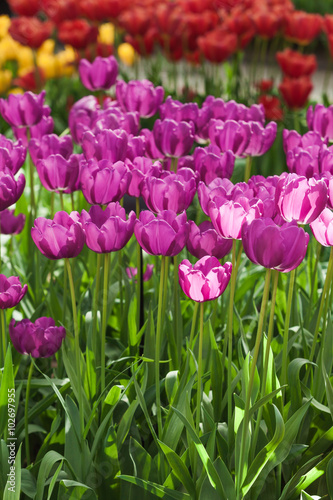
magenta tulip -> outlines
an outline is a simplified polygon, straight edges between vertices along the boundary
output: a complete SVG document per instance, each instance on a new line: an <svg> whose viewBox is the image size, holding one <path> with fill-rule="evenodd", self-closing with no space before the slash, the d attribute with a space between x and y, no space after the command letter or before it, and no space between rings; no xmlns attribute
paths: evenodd
<svg viewBox="0 0 333 500"><path fill-rule="evenodd" d="M325 208L318 218L310 224L310 227L314 236L319 243L324 246L333 246L333 212L329 208Z"/></svg>
<svg viewBox="0 0 333 500"><path fill-rule="evenodd" d="M41 119L43 115L43 105L46 91L44 89L41 93L36 95L29 91L22 94L9 94L8 99L0 99L0 112L3 118L13 127L30 127L38 123Z"/></svg>
<svg viewBox="0 0 333 500"><path fill-rule="evenodd" d="M54 129L54 122L52 117L50 116L51 110L48 106L44 105L42 109L42 116L40 120L36 124L29 127L12 127L14 134L15 138L22 141L22 144L26 147L28 147L29 139L34 138L39 140L45 135L52 134Z"/></svg>
<svg viewBox="0 0 333 500"><path fill-rule="evenodd" d="M27 319L23 319L15 324L15 320L13 318L9 325L9 334L14 347L20 354L29 354L34 358L45 357L49 357L55 354L60 348L62 342L66 335L66 330L63 326L56 327L53 318L42 317L37 319L34 323Z"/></svg>
<svg viewBox="0 0 333 500"><path fill-rule="evenodd" d="M46 189L50 191L63 192L70 193L76 190L80 172L79 162L82 155L78 154L72 154L67 159L59 154L55 154L47 157L48 158L37 160L36 167L41 183Z"/></svg>
<svg viewBox="0 0 333 500"><path fill-rule="evenodd" d="M147 264L146 270L143 274L142 278L144 282L150 280L152 276L153 272L154 266L153 264ZM126 273L129 279L133 279L136 275L137 277L138 269L135 267L127 267L126 269Z"/></svg>
<svg viewBox="0 0 333 500"><path fill-rule="evenodd" d="M89 160L93 158L97 160L110 160L111 162L124 161L126 157L128 141L128 134L123 130L104 130L99 132L95 135L90 131L85 132L82 139L82 149L86 159Z"/></svg>
<svg viewBox="0 0 333 500"><path fill-rule="evenodd" d="M11 210L5 209L0 214L0 233L8 235L11 234L19 234L23 229L25 222L25 214L20 214L16 216L14 215L15 209Z"/></svg>
<svg viewBox="0 0 333 500"><path fill-rule="evenodd" d="M162 168L161 164L157 160L154 164L150 158L140 157L135 157L133 162L126 160L126 164L128 167L132 175L130 183L128 189L128 194L137 198L141 196L143 184L147 176L160 177L162 172Z"/></svg>
<svg viewBox="0 0 333 500"><path fill-rule="evenodd" d="M19 277L13 276L8 278L4 275L0 273L0 309L6 309L14 307L20 302L26 293L29 285L25 284L22 288Z"/></svg>
<svg viewBox="0 0 333 500"><path fill-rule="evenodd" d="M135 112L123 112L119 107L110 106L103 109L96 111L95 117L91 123L91 130L95 135L100 131L107 129L114 130L119 129L123 130L129 134L137 135L139 131L139 127L140 117L139 113Z"/></svg>
<svg viewBox="0 0 333 500"><path fill-rule="evenodd" d="M326 184L324 180L308 179L305 177L294 174L290 174L282 173L276 188L276 203L281 216L288 222L295 221L300 224L309 224L315 220L325 208L328 200L328 192Z"/></svg>
<svg viewBox="0 0 333 500"><path fill-rule="evenodd" d="M115 203L109 203L104 210L100 206L95 205L90 208L89 213L83 210L81 214L81 220L86 237L86 245L92 250L97 253L107 253L117 251L125 246L133 234L134 226L136 219L135 213L131 211L127 221L125 209L117 202Z"/></svg>
<svg viewBox="0 0 333 500"><path fill-rule="evenodd" d="M284 129L283 132L283 147L286 154L291 150L298 147L304 149L305 149L311 146L321 146L322 144L328 142L323 140L318 132L311 131L304 134L303 136L294 130L290 130Z"/></svg>
<svg viewBox="0 0 333 500"><path fill-rule="evenodd" d="M68 159L73 152L73 145L72 141L71 136L67 135L60 137L55 134L44 135L41 139L31 139L29 143L29 151L35 166L38 160L47 158L51 155L60 155L66 159Z"/></svg>
<svg viewBox="0 0 333 500"><path fill-rule="evenodd" d="M309 106L306 117L309 130L312 131L317 132L323 139L333 141L333 105L328 106L327 108L321 104L316 104L315 107Z"/></svg>
<svg viewBox="0 0 333 500"><path fill-rule="evenodd" d="M160 105L159 111L161 119L163 120L167 118L172 119L178 122L183 121L191 121L195 122L198 116L198 107L197 103L191 102L185 103L175 100L170 96L168 96L165 102Z"/></svg>
<svg viewBox="0 0 333 500"><path fill-rule="evenodd" d="M111 202L119 201L127 191L131 178L131 174L127 166L121 160L114 163L108 160L99 160L91 159L90 161L81 161L80 183L83 195L90 204L106 205Z"/></svg>
<svg viewBox="0 0 333 500"><path fill-rule="evenodd" d="M76 143L81 144L83 136L86 131L90 130L100 108L96 97L92 96L85 96L76 102L72 107L69 114L68 122L70 131L73 139Z"/></svg>
<svg viewBox="0 0 333 500"><path fill-rule="evenodd" d="M216 257L217 259L221 259L227 255L231 251L232 245L232 240L221 237L214 228L213 224L209 221L204 221L198 227L193 221L189 221L190 228L188 240L186 245L188 250L191 254L199 259L207 255Z"/></svg>
<svg viewBox="0 0 333 500"><path fill-rule="evenodd" d="M174 256L180 253L185 246L188 237L189 227L185 211L179 215L169 209L159 213L155 217L153 213L149 211L140 212L140 216L135 225L134 230L135 235L141 247L148 253L153 255Z"/></svg>
<svg viewBox="0 0 333 500"><path fill-rule="evenodd" d="M191 299L197 302L204 302L218 298L225 290L230 280L232 269L232 265L229 261L222 266L216 257L210 256L204 256L192 266L192 265L187 259L183 260L179 266L179 283L184 293Z"/></svg>
<svg viewBox="0 0 333 500"><path fill-rule="evenodd" d="M194 141L194 126L192 122L189 123L184 121L180 122L171 119L159 120L159 119L155 121L153 128L153 134L156 145L159 151L163 152L163 155L178 158L189 153Z"/></svg>
<svg viewBox="0 0 333 500"><path fill-rule="evenodd" d="M78 212L72 212L69 214L63 211L56 213L53 219L47 219L39 216L35 221L34 226L31 230L31 235L34 242L44 256L52 260L56 260L64 258L72 258L77 256L82 251L85 241L85 236Z"/></svg>
<svg viewBox="0 0 333 500"><path fill-rule="evenodd" d="M108 90L116 81L118 74L118 63L114 56L111 56L104 58L98 56L91 64L87 59L81 59L79 65L79 74L82 82L85 87L92 91L101 90Z"/></svg>
<svg viewBox="0 0 333 500"><path fill-rule="evenodd" d="M199 174L201 181L208 185L216 178L230 178L233 173L235 160L235 156L232 151L226 151L222 156L220 150L217 146L211 145L203 149L199 147L194 150L194 163L195 169Z"/></svg>
<svg viewBox="0 0 333 500"><path fill-rule="evenodd" d="M245 223L242 228L242 239L244 250L249 259L256 264L283 272L288 272L296 268L303 260L305 256L309 239L309 235L294 222L284 223L280 228L271 218L258 218L249 223Z"/></svg>
<svg viewBox="0 0 333 500"><path fill-rule="evenodd" d="M25 162L27 149L23 145L21 140L14 142L4 136L0 134L0 171L5 167L9 168L12 172L15 175Z"/></svg>
<svg viewBox="0 0 333 500"><path fill-rule="evenodd" d="M152 116L156 113L164 98L164 88L160 86L154 87L153 83L145 79L143 80L133 80L127 83L122 80L117 82L116 87L116 97L123 111L135 111L139 112L140 116L147 118Z"/></svg>
<svg viewBox="0 0 333 500"><path fill-rule="evenodd" d="M13 174L7 167L3 167L0 171L0 212L17 202L21 196L23 192L25 185L25 178L23 174L19 175L17 182Z"/></svg>

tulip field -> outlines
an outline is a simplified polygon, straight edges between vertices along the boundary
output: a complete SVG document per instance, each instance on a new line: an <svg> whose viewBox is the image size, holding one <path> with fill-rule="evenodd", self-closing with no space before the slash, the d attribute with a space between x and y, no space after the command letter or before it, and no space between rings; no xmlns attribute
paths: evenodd
<svg viewBox="0 0 333 500"><path fill-rule="evenodd" d="M327 12L305 12L304 1L278 0L8 0L13 16L0 18L0 500L308 500L333 499L333 107L332 103L333 7L327 1Z"/></svg>

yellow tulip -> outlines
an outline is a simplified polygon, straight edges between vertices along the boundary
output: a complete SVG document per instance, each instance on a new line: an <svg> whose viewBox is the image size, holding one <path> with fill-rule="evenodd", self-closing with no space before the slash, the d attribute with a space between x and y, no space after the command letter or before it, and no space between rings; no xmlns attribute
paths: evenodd
<svg viewBox="0 0 333 500"><path fill-rule="evenodd" d="M60 51L55 55L56 67L56 76L58 77L65 76L69 76L73 74L74 70L74 63L76 58L75 51L72 46L66 45L64 50Z"/></svg>
<svg viewBox="0 0 333 500"><path fill-rule="evenodd" d="M44 41L37 51L37 55L44 54L54 55L55 45L55 41L52 39L46 39L48 40Z"/></svg>
<svg viewBox="0 0 333 500"><path fill-rule="evenodd" d="M0 37L1 39L7 35L8 34L8 30L10 26L11 22L9 16L5 15L1 15L0 18Z"/></svg>
<svg viewBox="0 0 333 500"><path fill-rule="evenodd" d="M113 45L114 43L114 27L112 23L105 23L99 26L99 33L98 40L101 44L102 43L109 45Z"/></svg>
<svg viewBox="0 0 333 500"><path fill-rule="evenodd" d="M133 47L128 43L123 43L118 46L118 55L120 59L124 64L128 66L132 66L137 58L137 54Z"/></svg>
<svg viewBox="0 0 333 500"><path fill-rule="evenodd" d="M29 47L25 47L20 45L16 55L16 59L18 63L20 71L21 70L25 70L26 73L28 69L35 67L34 66L34 61L33 52Z"/></svg>
<svg viewBox="0 0 333 500"><path fill-rule="evenodd" d="M6 92L10 87L12 79L12 74L10 70L0 70L0 94L2 94Z"/></svg>
<svg viewBox="0 0 333 500"><path fill-rule="evenodd" d="M54 55L46 53L39 53L37 56L37 63L38 67L42 69L44 73L45 78L48 79L55 78L57 75L57 70L58 68L57 61Z"/></svg>

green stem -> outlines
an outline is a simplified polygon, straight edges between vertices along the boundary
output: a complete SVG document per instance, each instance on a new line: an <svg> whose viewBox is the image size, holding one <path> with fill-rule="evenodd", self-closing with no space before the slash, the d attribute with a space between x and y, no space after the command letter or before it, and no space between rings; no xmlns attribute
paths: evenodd
<svg viewBox="0 0 333 500"><path fill-rule="evenodd" d="M29 162L30 182L30 194L31 208L32 220L34 221L36 217L36 206L34 190L34 168L35 168L31 157L29 153L28 154L29 158ZM30 131L28 127L27 130L27 137L29 143L30 137Z"/></svg>
<svg viewBox="0 0 333 500"><path fill-rule="evenodd" d="M177 172L178 162L178 158L176 157L172 157L171 160L171 166L170 170L174 172Z"/></svg>
<svg viewBox="0 0 333 500"><path fill-rule="evenodd" d="M3 365L1 366L4 366L5 362L7 346L7 334L5 324L5 318L4 314L5 314L3 309L1 309L1 330L2 340L3 358Z"/></svg>
<svg viewBox="0 0 333 500"><path fill-rule="evenodd" d="M68 258L65 258L65 265L66 265L69 282L72 305L73 316L74 330L75 356L77 379L78 403L79 407L80 421L81 437L83 436L84 428L83 400L81 378L80 346L79 339L79 334L77 313L74 284L72 272L70 263Z"/></svg>
<svg viewBox="0 0 333 500"><path fill-rule="evenodd" d="M179 322L180 318L179 303L179 285L178 262L178 257L177 254L174 258L174 288L173 292L174 302L174 333L176 342L176 346L175 355L176 359L172 360L172 364L176 370L181 356L182 340Z"/></svg>
<svg viewBox="0 0 333 500"><path fill-rule="evenodd" d="M31 381L34 366L31 357L30 358L30 364L27 382L25 401L25 415L24 419L25 431L25 440L26 456L27 466L29 466L31 461L30 452L29 438L28 425L28 414L29 400Z"/></svg>
<svg viewBox="0 0 333 500"><path fill-rule="evenodd" d="M306 325L310 317L312 308L312 303L315 287L315 279L316 277L319 260L320 255L322 247L320 243L315 240L317 244L316 258L314 268L311 274L311 289L310 294L309 305L306 317Z"/></svg>
<svg viewBox="0 0 333 500"><path fill-rule="evenodd" d="M199 303L197 302L195 302L195 304L192 319L191 329L190 334L189 345L192 350L193 348L193 340L195 331L197 315L199 307Z"/></svg>
<svg viewBox="0 0 333 500"><path fill-rule="evenodd" d="M247 438L249 430L249 423L250 417L249 413L251 402L251 398L254 382L256 366L258 358L262 335L264 321L268 299L271 273L271 269L266 269L265 283L262 300L256 338L253 354L249 377L248 385L246 393L246 399L243 422L242 423L242 431L240 452L239 459L239 463L235 465L238 471L237 490L237 498L240 498L240 491L246 470L244 464L246 460L245 453L246 438Z"/></svg>
<svg viewBox="0 0 333 500"><path fill-rule="evenodd" d="M105 347L106 339L107 317L108 293L108 287L109 265L109 254L105 252L104 257L104 271L103 294L103 299L102 320L102 324L101 347L101 393L103 393L105 389Z"/></svg>
<svg viewBox="0 0 333 500"><path fill-rule="evenodd" d="M156 333L155 356L155 375L156 397L157 414L158 434L160 440L162 436L162 415L161 411L160 390L160 366L159 368L160 360L161 341L162 321L162 309L164 290L164 286L166 262L166 257L162 255L161 266L161 271L159 291L158 304L157 322Z"/></svg>
<svg viewBox="0 0 333 500"><path fill-rule="evenodd" d="M199 339L198 362L198 371L197 392L197 396L196 419L196 430L199 435L200 422L202 391L202 362L203 340L203 328L204 306L203 301L200 305L200 322Z"/></svg>
<svg viewBox="0 0 333 500"><path fill-rule="evenodd" d="M50 210L50 218L53 219L54 215L54 202L55 194L53 190L51 193Z"/></svg>
<svg viewBox="0 0 333 500"><path fill-rule="evenodd" d="M101 263L102 258L102 254L98 253L97 255L96 274L95 290L94 294L93 305L93 314L92 337L92 341L94 347L95 345L94 351L95 359L97 362L97 356L96 341L97 337L98 315L98 306L100 287L100 270L102 262Z"/></svg>
<svg viewBox="0 0 333 500"><path fill-rule="evenodd" d="M289 287L286 313L285 324L283 340L282 357L282 364L281 377L280 384L285 386L287 378L287 364L288 350L289 330L291 310L295 277L296 272L294 268L290 274Z"/></svg>
<svg viewBox="0 0 333 500"><path fill-rule="evenodd" d="M63 196L63 192L61 191L59 191L60 201L61 210L64 211L64 205Z"/></svg>
<svg viewBox="0 0 333 500"><path fill-rule="evenodd" d="M237 271L236 266L236 240L233 240L232 249L232 269L230 289L229 306L227 329L228 357L227 385L228 416L228 440L229 452L231 449L231 445L233 437L232 414L232 391L231 387L232 379L232 358L233 336L233 315L234 299L236 284L236 275Z"/></svg>
<svg viewBox="0 0 333 500"><path fill-rule="evenodd" d="M118 279L119 283L120 299L120 317L122 321L123 319L123 296L122 269L122 250L119 250L118 253Z"/></svg>
<svg viewBox="0 0 333 500"><path fill-rule="evenodd" d="M251 172L252 158L251 156L247 156L246 159L245 171L244 178L244 182L248 182L248 181L250 177Z"/></svg>
<svg viewBox="0 0 333 500"><path fill-rule="evenodd" d="M272 340L273 334L275 306L276 300L277 289L278 285L279 271L275 270L273 272L274 276L272 296L270 314L266 347L264 358L263 375L261 383L261 397L264 397L266 394L266 385L268 369L269 358L270 348ZM254 436L251 445L252 457L253 461L255 454L257 442L263 410L263 406L261 406L259 410L255 428Z"/></svg>
<svg viewBox="0 0 333 500"><path fill-rule="evenodd" d="M71 199L71 203L72 211L76 210L75 209L74 197L74 193L72 191L70 194Z"/></svg>

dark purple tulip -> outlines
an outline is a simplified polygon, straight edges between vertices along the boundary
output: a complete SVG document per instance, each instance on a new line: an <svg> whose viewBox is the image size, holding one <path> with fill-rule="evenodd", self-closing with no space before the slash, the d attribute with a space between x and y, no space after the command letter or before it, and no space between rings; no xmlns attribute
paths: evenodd
<svg viewBox="0 0 333 500"><path fill-rule="evenodd" d="M157 148L166 156L175 157L180 157L189 153L194 141L194 126L192 122L178 122L171 119L159 120L159 119L154 122L153 133Z"/></svg>
<svg viewBox="0 0 333 500"><path fill-rule="evenodd" d="M54 123L53 119L50 115L51 110L50 110L49 106L43 106L43 114L40 120L37 124L31 126L28 133L27 128L21 127L12 127L16 139L21 140L23 145L28 148L29 138L41 139L45 135L52 134L54 129Z"/></svg>
<svg viewBox="0 0 333 500"><path fill-rule="evenodd" d="M263 125L265 124L265 114L264 107L260 104L255 104L248 107L233 100L225 101L220 98L216 98L212 96L208 96L205 100L202 106L202 109L207 108L211 110L211 118L224 121L231 120L248 122L253 121L257 122Z"/></svg>
<svg viewBox="0 0 333 500"><path fill-rule="evenodd" d="M0 134L0 170L6 167L10 169L14 175L15 175L24 163L26 158L26 148L22 145L22 141L14 142L4 136Z"/></svg>
<svg viewBox="0 0 333 500"><path fill-rule="evenodd" d="M81 159L81 155L77 154L72 154L67 159L59 154L53 154L44 159L37 160L36 169L42 184L47 190L51 191L71 193L76 190L80 172L79 161Z"/></svg>
<svg viewBox="0 0 333 500"><path fill-rule="evenodd" d="M309 146L305 148L296 147L293 149L287 152L286 159L287 165L290 172L293 173L310 178L317 174L325 172L333 173L333 147L322 144L320 146L316 145Z"/></svg>
<svg viewBox="0 0 333 500"><path fill-rule="evenodd" d="M68 159L73 152L73 145L71 136L67 135L60 137L55 134L44 135L41 139L31 139L29 143L29 151L35 166L38 160L47 158L51 155L60 155L66 159Z"/></svg>
<svg viewBox="0 0 333 500"><path fill-rule="evenodd" d="M192 202L197 188L197 182L195 173L191 169L181 168L177 173L165 171L161 172L159 177L154 177L151 175L146 175L145 179L142 185L141 192L147 207L154 212L161 212L164 210L171 210L177 213L182 212L187 209Z"/></svg>
<svg viewBox="0 0 333 500"><path fill-rule="evenodd" d="M23 174L20 175L17 181L15 180L14 176L11 171L5 166L0 172L0 211L2 211L17 202L17 201L21 196L23 192L25 185L25 178Z"/></svg>
<svg viewBox="0 0 333 500"><path fill-rule="evenodd" d="M213 224L209 221L204 221L198 227L193 221L189 221L190 228L188 240L186 245L188 250L191 254L199 259L207 255L213 256L220 260L229 253L232 247L232 240L221 237L214 228Z"/></svg>
<svg viewBox="0 0 333 500"><path fill-rule="evenodd" d="M184 293L191 299L200 303L218 298L225 290L230 280L232 269L232 265L229 261L222 266L216 257L210 256L204 256L192 266L192 265L187 259L183 260L179 266L179 283Z"/></svg>
<svg viewBox="0 0 333 500"><path fill-rule="evenodd" d="M224 238L237 239L241 239L241 231L242 227L245 222L249 223L254 219L262 216L264 209L263 201L254 198L250 199L243 197L239 197L235 200L224 201L220 203L218 198L208 203L208 212L214 227L219 234Z"/></svg>
<svg viewBox="0 0 333 500"><path fill-rule="evenodd" d="M312 131L317 132L323 139L331 141L333 140L333 105L326 108L323 104L316 104L315 107L309 106L306 117L309 130Z"/></svg>
<svg viewBox="0 0 333 500"><path fill-rule="evenodd" d="M276 188L276 203L281 216L288 222L295 221L300 224L309 224L315 220L325 208L328 200L328 192L326 184L324 180L308 179L305 177L294 174L290 174L282 173Z"/></svg>
<svg viewBox="0 0 333 500"><path fill-rule="evenodd" d="M1 234L19 234L23 229L25 222L25 214L20 214L16 216L14 215L15 209L11 210L5 209L0 214L0 230Z"/></svg>
<svg viewBox="0 0 333 500"><path fill-rule="evenodd" d="M43 105L46 91L44 90L39 94L34 94L29 91L22 94L9 94L8 99L0 99L0 112L3 118L13 127L30 127L37 124L41 119L43 115Z"/></svg>
<svg viewBox="0 0 333 500"><path fill-rule="evenodd" d="M82 82L85 87L92 91L101 90L108 90L116 81L118 74L118 63L114 56L111 56L104 58L98 56L92 63L85 59L81 59L79 65L79 74Z"/></svg>
<svg viewBox="0 0 333 500"><path fill-rule="evenodd" d="M147 264L146 271L144 272L142 277L144 282L150 280L152 276L153 272L154 266L153 264ZM137 277L138 269L135 267L127 267L126 269L126 273L129 279L133 279L136 275Z"/></svg>
<svg viewBox="0 0 333 500"><path fill-rule="evenodd" d="M285 154L286 154L291 150L295 148L299 148L306 149L311 146L320 146L326 142L321 137L319 133L311 131L304 134L303 136L294 130L290 130L284 129L283 132L283 146Z"/></svg>
<svg viewBox="0 0 333 500"><path fill-rule="evenodd" d="M91 123L91 131L95 134L105 129L110 129L112 130L121 129L130 134L137 135L139 131L139 126L140 118L139 113L135 112L124 112L119 109L121 108L112 107L107 108L97 112L95 117Z"/></svg>
<svg viewBox="0 0 333 500"><path fill-rule="evenodd" d="M160 106L159 111L160 116L162 120L167 119L165 118L172 119L178 122L183 121L191 121L195 122L198 116L198 107L197 103L182 103L179 101L175 100L170 96L168 96L165 102Z"/></svg>
<svg viewBox="0 0 333 500"><path fill-rule="evenodd" d="M152 116L156 113L164 98L164 88L160 86L154 87L153 83L145 79L143 80L133 80L127 83L122 80L117 82L116 87L116 97L121 107L125 111L135 111L139 112L140 116L147 118Z"/></svg>
<svg viewBox="0 0 333 500"><path fill-rule="evenodd" d="M203 149L199 147L194 150L194 161L195 171L199 173L200 179L202 181L207 185L217 178L229 178L232 176L235 162L235 156L232 151L228 151L221 155L220 149L216 146L211 145Z"/></svg>
<svg viewBox="0 0 333 500"><path fill-rule="evenodd" d="M81 220L86 237L86 245L93 251L99 253L107 253L117 251L123 248L127 243L133 234L134 226L136 219L135 213L131 211L127 221L125 209L117 202L115 203L109 203L104 210L99 206L95 205L90 208L89 213L83 210L81 214Z"/></svg>
<svg viewBox="0 0 333 500"><path fill-rule="evenodd" d="M0 309L8 309L16 306L22 299L26 293L29 285L25 284L22 288L19 277L13 276L8 278L4 275L0 273Z"/></svg>
<svg viewBox="0 0 333 500"><path fill-rule="evenodd" d="M81 162L80 184L83 194L87 201L91 204L105 205L111 202L119 201L127 191L131 178L131 174L127 166L121 161L113 163L108 160L99 160L91 159L91 160Z"/></svg>
<svg viewBox="0 0 333 500"><path fill-rule="evenodd" d="M76 143L81 144L82 138L85 132L92 129L92 124L97 117L97 113L100 108L96 97L92 96L85 96L76 102L72 107L69 114L69 118L68 122L70 131L73 139Z"/></svg>
<svg viewBox="0 0 333 500"><path fill-rule="evenodd" d="M242 239L244 250L249 259L256 264L283 272L288 272L296 268L303 260L305 256L309 239L309 235L294 222L284 223L280 228L271 218L258 218L249 223L245 223L242 228Z"/></svg>
<svg viewBox="0 0 333 500"><path fill-rule="evenodd" d="M136 222L134 229L135 235L141 247L148 253L153 255L174 256L180 253L185 246L188 237L189 225L187 221L187 217L185 212L179 215L170 210L166 210L157 214L156 218L153 213L149 211L144 211L140 213L140 217Z"/></svg>
<svg viewBox="0 0 333 500"><path fill-rule="evenodd" d="M162 169L160 162L156 161L155 163L149 158L141 157L137 157L131 162L126 160L126 164L131 172L132 176L128 189L128 194L137 198L141 196L142 188L143 183L146 176L160 177Z"/></svg>
<svg viewBox="0 0 333 500"><path fill-rule="evenodd" d="M87 160L94 158L97 160L110 160L111 162L124 161L126 157L128 141L128 134L123 130L118 129L119 130L105 130L98 132L95 136L90 130L84 133L82 141L82 147L84 155Z"/></svg>
<svg viewBox="0 0 333 500"><path fill-rule="evenodd" d="M310 227L314 236L319 243L324 246L333 246L333 212L329 208L325 208L318 218L310 224Z"/></svg>
<svg viewBox="0 0 333 500"><path fill-rule="evenodd" d="M42 317L37 319L34 323L27 319L23 319L15 324L15 320L13 318L9 325L9 334L14 347L20 354L30 354L33 358L50 357L56 353L60 348L62 342L66 336L66 332L65 328L61 326L57 327L53 319L46 317Z"/></svg>
<svg viewBox="0 0 333 500"><path fill-rule="evenodd" d="M72 212L69 214L63 211L59 211L55 215L53 219L47 219L43 217L39 217L34 221L35 226L31 230L31 235L34 242L44 256L52 260L56 260L64 258L72 258L77 256L82 251L85 241L85 236L78 212Z"/></svg>
<svg viewBox="0 0 333 500"><path fill-rule="evenodd" d="M211 143L219 148L223 152L230 150L234 153L236 157L245 157L246 153L245 152L250 142L251 136L251 129L249 124L245 122L239 122L231 120L224 122L220 120L211 120L209 128L209 136Z"/></svg>

